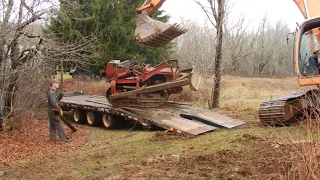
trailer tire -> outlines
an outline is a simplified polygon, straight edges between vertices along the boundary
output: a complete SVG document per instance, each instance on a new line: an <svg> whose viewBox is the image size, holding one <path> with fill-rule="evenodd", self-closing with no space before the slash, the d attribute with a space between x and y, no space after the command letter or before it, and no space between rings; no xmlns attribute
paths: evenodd
<svg viewBox="0 0 320 180"><path fill-rule="evenodd" d="M109 114L105 113L102 115L102 124L105 129L110 130L115 128L115 121L113 116Z"/></svg>
<svg viewBox="0 0 320 180"><path fill-rule="evenodd" d="M73 112L73 117L74 121L78 124L84 124L86 121L86 112L83 110L75 109Z"/></svg>
<svg viewBox="0 0 320 180"><path fill-rule="evenodd" d="M101 113L88 111L87 110L86 115L87 123L91 126L99 126L101 123Z"/></svg>

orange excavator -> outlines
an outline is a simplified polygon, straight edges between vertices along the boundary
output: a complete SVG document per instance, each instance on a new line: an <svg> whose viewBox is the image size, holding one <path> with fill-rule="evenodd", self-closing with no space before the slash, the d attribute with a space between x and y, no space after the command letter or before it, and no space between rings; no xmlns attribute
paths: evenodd
<svg viewBox="0 0 320 180"><path fill-rule="evenodd" d="M306 114L310 115L310 112L319 107L320 101L320 49L320 0L293 0L300 10L305 19L299 26L296 33L294 58L295 66L295 70L298 82L300 86L316 86L316 88L306 91L289 93L278 98L271 100L265 101L260 104L258 115L261 123L267 125L285 125L298 120Z"/></svg>

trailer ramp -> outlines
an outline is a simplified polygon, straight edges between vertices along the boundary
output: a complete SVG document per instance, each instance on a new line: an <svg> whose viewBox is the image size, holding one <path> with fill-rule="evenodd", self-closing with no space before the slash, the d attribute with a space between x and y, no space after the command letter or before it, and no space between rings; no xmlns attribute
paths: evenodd
<svg viewBox="0 0 320 180"><path fill-rule="evenodd" d="M63 97L58 104L63 107L67 107L73 109L81 109L87 111L106 113L113 115L115 114L123 116L128 119L137 121L146 127L150 127L154 126L173 131L180 133L184 133L193 135L197 135L212 131L219 128L233 128L245 124L243 121L231 118L206 109L199 108L189 105L170 102L156 108L149 108L113 107L104 96L78 95L75 96Z"/></svg>
<svg viewBox="0 0 320 180"><path fill-rule="evenodd" d="M152 124L163 128L194 135L198 135L207 132L212 131L219 128L233 128L245 124L243 121L231 118L208 110L194 107L190 105L186 105L174 103L168 103L159 108L138 109L122 107L126 110L146 119L152 119Z"/></svg>

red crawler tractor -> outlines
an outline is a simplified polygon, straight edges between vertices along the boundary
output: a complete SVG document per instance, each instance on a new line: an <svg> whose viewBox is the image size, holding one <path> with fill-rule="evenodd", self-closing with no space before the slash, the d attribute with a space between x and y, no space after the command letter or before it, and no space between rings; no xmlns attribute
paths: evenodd
<svg viewBox="0 0 320 180"><path fill-rule="evenodd" d="M106 96L113 105L130 106L156 107L166 102L171 94L177 94L182 92L182 86L189 85L192 90L197 90L199 85L200 80L198 75L194 74L194 69L180 71L177 60L169 60L157 65L153 67L149 65L134 61L128 61L121 62L118 60L111 60L106 67L106 76L110 86L106 92Z"/></svg>

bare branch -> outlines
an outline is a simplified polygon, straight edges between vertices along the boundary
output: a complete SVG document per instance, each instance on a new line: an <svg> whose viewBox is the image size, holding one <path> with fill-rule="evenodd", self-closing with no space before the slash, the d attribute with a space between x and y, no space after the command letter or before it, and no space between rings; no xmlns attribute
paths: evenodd
<svg viewBox="0 0 320 180"><path fill-rule="evenodd" d="M213 22L211 16L210 18L210 14L207 10L206 7L201 4L198 0L195 0L195 1L202 9L206 15L211 24L216 28L216 26L217 28L216 23Z"/></svg>
<svg viewBox="0 0 320 180"><path fill-rule="evenodd" d="M216 1L213 2L212 0L208 0L208 1L210 4L211 11L216 22L218 22L219 19L216 11Z"/></svg>
<svg viewBox="0 0 320 180"><path fill-rule="evenodd" d="M27 60L32 58L39 52L41 44L43 43L43 39L41 37L38 43L37 42L36 48L31 48L27 49L22 52L20 57L19 60L20 64L22 64L26 62Z"/></svg>

